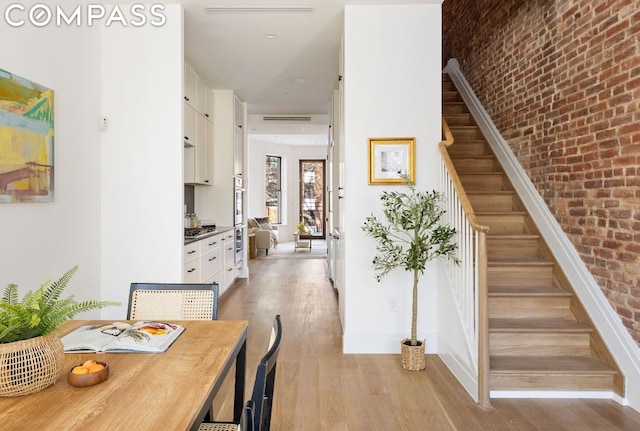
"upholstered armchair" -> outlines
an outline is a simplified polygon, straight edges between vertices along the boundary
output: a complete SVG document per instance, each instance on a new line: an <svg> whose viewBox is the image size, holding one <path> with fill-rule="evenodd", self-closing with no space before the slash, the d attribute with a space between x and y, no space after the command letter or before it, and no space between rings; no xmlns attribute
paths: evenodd
<svg viewBox="0 0 640 431"><path fill-rule="evenodd" d="M270 249L276 247L278 243L278 235L277 226L272 226L267 216L262 218L248 218L248 233L254 233L255 235L256 249L264 249L266 254L268 255Z"/></svg>

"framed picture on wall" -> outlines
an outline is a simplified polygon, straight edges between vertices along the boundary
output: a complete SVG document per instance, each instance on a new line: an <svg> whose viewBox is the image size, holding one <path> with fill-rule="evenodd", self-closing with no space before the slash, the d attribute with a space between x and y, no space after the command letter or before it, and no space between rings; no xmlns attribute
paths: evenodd
<svg viewBox="0 0 640 431"><path fill-rule="evenodd" d="M369 138L369 184L375 185L380 184L404 184L403 174L408 175L411 182L415 182L415 138Z"/></svg>
<svg viewBox="0 0 640 431"><path fill-rule="evenodd" d="M0 68L0 202L12 203L29 202L50 202L54 200L54 91L41 85Z"/></svg>

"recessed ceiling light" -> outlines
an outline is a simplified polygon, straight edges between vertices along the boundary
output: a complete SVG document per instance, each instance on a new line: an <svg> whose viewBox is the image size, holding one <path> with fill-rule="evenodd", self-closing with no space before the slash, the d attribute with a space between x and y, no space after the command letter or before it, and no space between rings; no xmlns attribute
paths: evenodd
<svg viewBox="0 0 640 431"><path fill-rule="evenodd" d="M305 78L303 77L295 76L295 77L288 78L290 82L300 84L298 83L303 83L305 82Z"/></svg>
<svg viewBox="0 0 640 431"><path fill-rule="evenodd" d="M280 73L278 74L284 73L285 70L282 68L278 68L274 69L275 74L276 73Z"/></svg>
<svg viewBox="0 0 640 431"><path fill-rule="evenodd" d="M276 34L272 33L265 33L264 36L266 39L274 39L278 36Z"/></svg>

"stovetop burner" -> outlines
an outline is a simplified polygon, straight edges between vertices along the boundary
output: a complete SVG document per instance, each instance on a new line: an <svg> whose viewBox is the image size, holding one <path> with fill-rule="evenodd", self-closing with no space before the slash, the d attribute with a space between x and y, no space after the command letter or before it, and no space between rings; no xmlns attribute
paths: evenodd
<svg viewBox="0 0 640 431"><path fill-rule="evenodd" d="M216 227L214 226L205 226L207 227L193 228L185 228L184 231L184 236L189 239L196 238L210 233L215 231Z"/></svg>

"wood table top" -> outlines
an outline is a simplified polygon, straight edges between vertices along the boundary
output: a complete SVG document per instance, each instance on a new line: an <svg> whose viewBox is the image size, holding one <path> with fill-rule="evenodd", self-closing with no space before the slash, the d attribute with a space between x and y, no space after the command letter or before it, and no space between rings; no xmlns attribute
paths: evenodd
<svg viewBox="0 0 640 431"><path fill-rule="evenodd" d="M0 428L4 431L14 431L30 429L42 431L47 430L118 431L169 430L174 431L191 429L198 420L205 405L218 388L236 357L240 348L246 341L248 324L246 320L230 321L219 320L215 321L171 321L185 327L185 331L165 353L156 354L142 353L99 353L65 354L65 363L61 374L55 384L37 393L19 397L0 397ZM95 386L80 388L69 386L66 375L73 366L89 359L95 359L109 364L110 374L108 380ZM61 327L61 336L83 325L91 325L109 322L96 320L75 320L66 322Z"/></svg>

